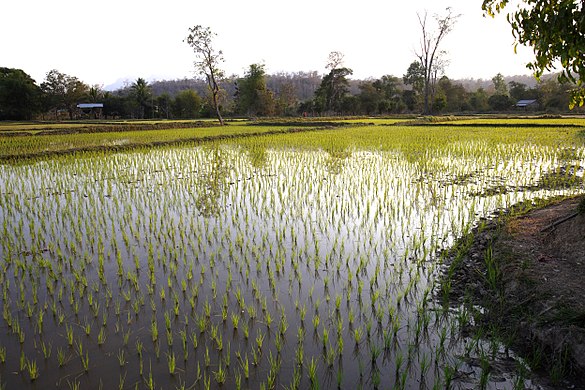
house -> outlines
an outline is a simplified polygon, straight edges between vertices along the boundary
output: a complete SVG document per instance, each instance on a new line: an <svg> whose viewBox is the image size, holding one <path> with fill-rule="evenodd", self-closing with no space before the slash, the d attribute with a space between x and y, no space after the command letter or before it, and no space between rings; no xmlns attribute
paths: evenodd
<svg viewBox="0 0 585 390"><path fill-rule="evenodd" d="M83 114L81 115L91 118L97 119L102 117L102 111L104 106L103 103L81 103L76 106L81 112Z"/></svg>
<svg viewBox="0 0 585 390"><path fill-rule="evenodd" d="M538 101L535 99L522 99L524 100L519 100L515 105L516 108L518 108L522 109L526 111L531 110L537 110L539 107Z"/></svg>

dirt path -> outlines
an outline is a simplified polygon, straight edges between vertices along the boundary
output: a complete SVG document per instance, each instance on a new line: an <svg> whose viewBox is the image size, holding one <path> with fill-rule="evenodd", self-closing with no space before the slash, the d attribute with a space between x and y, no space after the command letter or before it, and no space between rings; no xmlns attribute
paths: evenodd
<svg viewBox="0 0 585 390"><path fill-rule="evenodd" d="M484 230L475 230L472 244L466 255L453 272L451 298L462 302L465 297L472 297L473 301L489 309L481 320L483 324L492 327L496 325L500 332L512 340L512 344L536 371L543 373L555 388L585 389L585 213L576 214L582 198L573 198L560 201L544 208L536 209L517 217L505 218L497 222L490 222Z"/></svg>

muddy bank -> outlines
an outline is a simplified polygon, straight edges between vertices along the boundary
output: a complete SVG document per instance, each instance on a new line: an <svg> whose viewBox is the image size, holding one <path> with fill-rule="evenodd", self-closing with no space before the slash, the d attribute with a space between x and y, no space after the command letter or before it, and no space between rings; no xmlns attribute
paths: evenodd
<svg viewBox="0 0 585 390"><path fill-rule="evenodd" d="M534 209L529 205L518 205L504 215L489 221L484 221L469 236L465 237L449 252L442 291L444 300L454 304L478 305L486 309L483 314L477 313L477 326L483 332L497 333L499 338L506 340L521 354L533 370L544 376L548 385L557 388L585 389L585 289L583 283L585 279L585 213L577 213L581 198L572 198L554 202L546 207Z"/></svg>

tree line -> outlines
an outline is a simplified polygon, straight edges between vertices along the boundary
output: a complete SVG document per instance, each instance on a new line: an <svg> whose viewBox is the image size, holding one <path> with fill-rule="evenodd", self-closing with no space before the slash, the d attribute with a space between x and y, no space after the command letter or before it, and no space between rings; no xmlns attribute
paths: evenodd
<svg viewBox="0 0 585 390"><path fill-rule="evenodd" d="M316 72L306 72L266 74L264 64L251 64L242 77L230 76L220 81L221 93L218 98L222 112L229 117L352 115L418 114L424 112L424 75L418 61L414 61L402 77L386 75L378 79L358 80L350 79L352 69L342 66L333 67L323 77ZM207 86L202 79L190 79L148 82L142 77L114 91L105 91L98 86L91 86L72 76L53 70L48 72L42 83L38 84L21 69L0 68L0 120L63 119L78 119L81 114L76 107L78 103L104 103L103 116L107 118L124 118L189 119L215 116L213 105L206 92ZM432 114L503 112L517 110L514 106L519 99L537 99L539 111L557 113L568 112L571 84L561 84L554 76L544 77L533 85L512 79L508 82L502 74L497 74L488 85L470 89L464 82L450 79L446 76L439 78L434 88L432 101L428 102Z"/></svg>

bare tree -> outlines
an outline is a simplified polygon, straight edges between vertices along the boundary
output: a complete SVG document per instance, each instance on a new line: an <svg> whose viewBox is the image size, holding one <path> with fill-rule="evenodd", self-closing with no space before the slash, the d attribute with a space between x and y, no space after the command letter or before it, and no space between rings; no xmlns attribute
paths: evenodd
<svg viewBox="0 0 585 390"><path fill-rule="evenodd" d="M417 13L422 35L420 43L420 51L415 53L422 66L424 71L424 114L429 114L431 111L431 98L433 94L433 89L439 73L445 62L441 58L445 52L439 50L439 46L444 38L452 29L459 15L453 15L452 8L448 7L446 16L442 17L435 15L435 19L438 25L437 29L433 31L427 25L427 12L422 16Z"/></svg>
<svg viewBox="0 0 585 390"><path fill-rule="evenodd" d="M209 27L205 27L198 25L189 29L189 34L185 40L193 50L196 56L194 64L196 69L200 74L205 76L209 90L212 96L212 103L219 121L223 127L224 123L220 110L219 99L221 90L218 82L224 77L224 71L219 68L219 64L224 61L222 50L216 51L213 46L213 38L217 35L211 31Z"/></svg>
<svg viewBox="0 0 585 390"><path fill-rule="evenodd" d="M332 69L330 70L336 69L342 66L343 64L344 58L344 54L338 51L333 51L329 53L327 62L326 69Z"/></svg>

